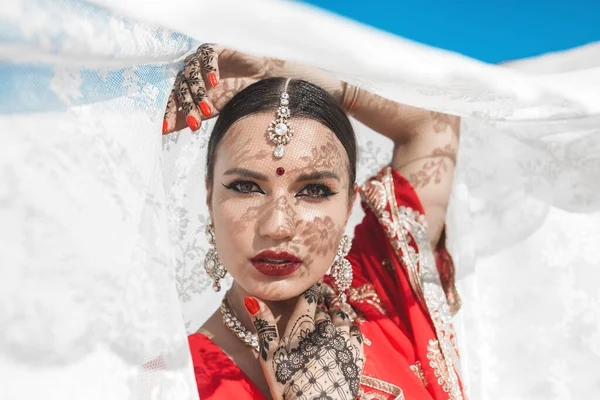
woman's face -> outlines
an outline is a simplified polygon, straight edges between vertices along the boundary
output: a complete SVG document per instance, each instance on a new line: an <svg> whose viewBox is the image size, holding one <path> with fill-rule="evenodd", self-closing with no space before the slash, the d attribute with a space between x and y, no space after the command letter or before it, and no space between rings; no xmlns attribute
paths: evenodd
<svg viewBox="0 0 600 400"><path fill-rule="evenodd" d="M298 295L322 278L333 261L355 198L349 198L348 156L338 138L322 124L310 119L291 119L290 124L294 132L291 142L285 146L285 155L280 160L273 156L274 144L267 139L266 131L273 117L272 113L261 113L242 118L231 127L218 146L215 161L213 185L209 194L211 217L214 224L218 254L225 267L239 285L250 294L264 300L278 301L288 299Z"/></svg>

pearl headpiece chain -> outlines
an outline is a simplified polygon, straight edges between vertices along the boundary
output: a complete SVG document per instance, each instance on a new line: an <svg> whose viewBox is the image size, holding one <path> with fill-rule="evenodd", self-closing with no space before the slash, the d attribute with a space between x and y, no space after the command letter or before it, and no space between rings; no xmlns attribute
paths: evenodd
<svg viewBox="0 0 600 400"><path fill-rule="evenodd" d="M271 122L267 132L269 140L275 144L276 146L273 153L276 158L282 158L285 154L285 150L284 145L288 144L293 136L293 132L288 120L290 118L289 97L287 90L289 83L291 79L287 78L285 85L280 97L280 104L277 110L277 118Z"/></svg>

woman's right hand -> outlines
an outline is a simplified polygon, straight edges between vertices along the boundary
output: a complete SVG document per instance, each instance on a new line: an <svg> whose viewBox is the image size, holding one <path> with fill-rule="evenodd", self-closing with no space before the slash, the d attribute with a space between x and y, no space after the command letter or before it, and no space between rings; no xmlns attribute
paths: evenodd
<svg viewBox="0 0 600 400"><path fill-rule="evenodd" d="M169 98L164 116L163 129L163 134L174 132L188 127L194 131L200 129L201 121L218 115L225 104L236 94L251 84L270 75L277 66L281 65L283 61L252 56L216 45L210 44L202 44L196 52L185 59L184 68L178 75L175 81L174 87Z"/></svg>
<svg viewBox="0 0 600 400"><path fill-rule="evenodd" d="M338 308L328 310L317 301L320 296L320 284L316 284L300 296L283 334L279 334L274 317L266 305L252 297L246 297L245 303L257 332L260 348L259 358L267 381L269 385L273 399L299 399L304 398L329 400L340 399L355 399L359 393L360 380L364 366L363 338L359 328L352 324L349 316Z"/></svg>

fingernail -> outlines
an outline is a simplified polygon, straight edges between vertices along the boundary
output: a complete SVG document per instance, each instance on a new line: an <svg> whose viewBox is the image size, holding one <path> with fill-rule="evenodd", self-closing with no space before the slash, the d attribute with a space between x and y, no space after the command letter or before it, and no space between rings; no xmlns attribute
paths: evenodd
<svg viewBox="0 0 600 400"><path fill-rule="evenodd" d="M248 296L244 298L244 303L247 310L249 314L253 316L254 315L260 310L260 307L256 299L252 297Z"/></svg>
<svg viewBox="0 0 600 400"><path fill-rule="evenodd" d="M216 75L214 72L210 72L207 76L208 76L209 83L213 88L217 86L218 82L218 80Z"/></svg>
<svg viewBox="0 0 600 400"><path fill-rule="evenodd" d="M163 120L162 133L162 134L166 134L168 129L168 122L167 120Z"/></svg>
<svg viewBox="0 0 600 400"><path fill-rule="evenodd" d="M194 117L190 115L190 116L187 117L187 123L189 127L192 131L194 131L198 130L199 126L198 122L195 117Z"/></svg>
<svg viewBox="0 0 600 400"><path fill-rule="evenodd" d="M201 101L199 105L202 113L206 118L209 118L211 116L212 112L211 108L205 101Z"/></svg>

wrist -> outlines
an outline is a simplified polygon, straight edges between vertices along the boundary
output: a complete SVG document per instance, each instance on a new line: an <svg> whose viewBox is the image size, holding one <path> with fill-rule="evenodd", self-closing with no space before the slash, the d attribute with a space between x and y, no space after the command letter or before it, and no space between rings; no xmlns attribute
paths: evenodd
<svg viewBox="0 0 600 400"><path fill-rule="evenodd" d="M351 117L358 108L359 104L359 98L361 94L361 91L359 87L350 84L346 82L343 82L343 90L341 99L340 104L343 110Z"/></svg>

